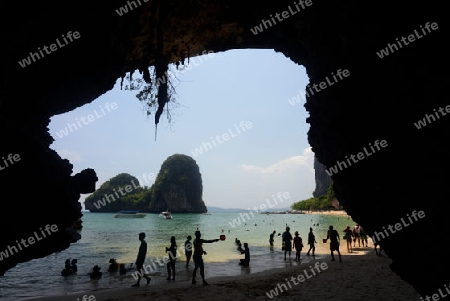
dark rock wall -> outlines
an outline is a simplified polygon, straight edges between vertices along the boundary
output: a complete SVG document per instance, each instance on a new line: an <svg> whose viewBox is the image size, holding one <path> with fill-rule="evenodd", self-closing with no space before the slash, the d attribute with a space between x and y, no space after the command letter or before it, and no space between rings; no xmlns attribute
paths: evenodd
<svg viewBox="0 0 450 301"><path fill-rule="evenodd" d="M324 165L320 163L316 157L314 157L314 161L315 179L316 187L314 191L313 192L313 197L319 197L327 194L327 190L331 184L332 182L331 177L327 174L326 169Z"/></svg>
<svg viewBox="0 0 450 301"><path fill-rule="evenodd" d="M314 1L311 6L256 35L249 30L276 12L283 12L292 2L273 2L248 1L243 5L241 1L192 1L149 1L121 17L115 12L127 1L7 1L3 6L4 13L10 17L1 19L0 94L0 157L18 153L21 159L0 172L0 181L3 193L2 212L21 212L21 218L15 222L5 219L0 220L2 232L1 251L17 239L25 238L42 225L56 223L61 230L73 224L81 214L77 201L81 192L93 192L96 176L91 170L73 179L71 164L49 149L52 139L46 129L51 115L69 111L93 100L113 87L117 79L125 74L154 64L157 56L165 62L174 62L187 54L192 56L205 50L221 51L243 48L271 48L281 52L296 63L305 66L311 83L319 83L339 69L349 71L349 76L307 98L306 108L310 114L308 139L318 160L329 167L360 151L377 140L386 140L387 146L332 176L338 199L354 220L362 224L370 234L400 222L414 211L422 210L426 216L379 241L393 260L392 269L423 294L432 294L449 282L447 251L440 247L426 248L442 241L449 204L442 192L448 181L449 163L447 145L450 116L444 116L419 130L413 123L449 104L446 90L449 85L448 31L445 2L408 2ZM50 254L66 248L77 238L73 232L59 231L54 235L1 261L0 270L4 271L20 262ZM79 39L23 68L17 63L39 47L50 44L67 31L79 31ZM437 22L439 28L381 59L375 53L400 38L418 32L428 22ZM431 251L436 264L423 256Z"/></svg>

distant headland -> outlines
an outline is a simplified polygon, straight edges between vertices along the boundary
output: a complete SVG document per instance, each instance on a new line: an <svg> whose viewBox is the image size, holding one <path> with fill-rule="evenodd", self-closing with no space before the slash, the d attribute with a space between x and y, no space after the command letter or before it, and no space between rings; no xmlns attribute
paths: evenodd
<svg viewBox="0 0 450 301"><path fill-rule="evenodd" d="M157 213L168 210L174 213L204 213L208 211L202 197L203 189L201 176L198 165L193 158L182 154L174 154L166 159L163 163L154 183L150 188L146 186L141 186L137 178L127 173L121 173L110 179L104 183L93 193L85 199L85 209L91 212L117 212L123 210L137 210L141 212Z"/></svg>

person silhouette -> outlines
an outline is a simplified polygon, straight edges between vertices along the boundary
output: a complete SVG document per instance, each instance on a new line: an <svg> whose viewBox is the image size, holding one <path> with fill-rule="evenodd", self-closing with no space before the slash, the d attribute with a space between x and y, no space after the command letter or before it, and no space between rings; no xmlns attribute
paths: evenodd
<svg viewBox="0 0 450 301"><path fill-rule="evenodd" d="M169 258L169 262L167 263L167 267L168 275L167 280L175 280L175 267L177 251L177 248L175 236L171 236L170 240L170 244L171 243L169 248L166 247L166 252L168 252Z"/></svg>
<svg viewBox="0 0 450 301"><path fill-rule="evenodd" d="M276 232L275 229L270 235L269 240L270 246L273 246L274 244L273 245L274 241L274 236Z"/></svg>
<svg viewBox="0 0 450 301"><path fill-rule="evenodd" d="M98 279L102 277L102 272L100 272L100 268L101 269L98 265L96 265L93 267L93 271L90 274L90 278L93 279Z"/></svg>
<svg viewBox="0 0 450 301"><path fill-rule="evenodd" d="M291 257L292 243L292 236L290 232L290 227L286 226L286 231L282 234L282 238L284 247L284 260L286 260L286 256L288 252L289 255L289 259Z"/></svg>
<svg viewBox="0 0 450 301"><path fill-rule="evenodd" d="M147 250L147 244L145 240L146 236L144 232L140 232L142 233L139 233L139 239L141 242L135 264L136 265L137 273L136 273L138 277L137 282L131 287L139 287L142 275L147 280L147 284L149 284L152 278L144 274L143 265L145 261Z"/></svg>
<svg viewBox="0 0 450 301"><path fill-rule="evenodd" d="M108 271L111 272L117 272L119 268L119 264L117 263L116 259L112 258L109 260L110 266L109 264Z"/></svg>
<svg viewBox="0 0 450 301"><path fill-rule="evenodd" d="M125 266L125 264L124 263L120 263L119 266L119 274L122 275L126 275L126 271L127 273Z"/></svg>
<svg viewBox="0 0 450 301"><path fill-rule="evenodd" d="M341 255L339 249L340 239L339 234L335 229L334 230L332 225L330 225L327 234L327 240L330 239L330 247L331 257L332 257L331 261L335 261L335 258L333 252L336 250L339 256L339 262L342 262Z"/></svg>
<svg viewBox="0 0 450 301"><path fill-rule="evenodd" d="M296 255L295 259L296 261L300 261L300 257L301 251L303 247L302 239L299 235L298 231L294 232L293 245L296 251Z"/></svg>
<svg viewBox="0 0 450 301"><path fill-rule="evenodd" d="M73 273L77 273L78 268L77 265L77 259L72 259L71 262L71 266Z"/></svg>
<svg viewBox="0 0 450 301"><path fill-rule="evenodd" d="M209 243L218 242L219 240L220 239L206 240L201 238L201 233L198 229L195 233L195 237L196 237L193 242L194 249L193 254L193 260L195 265L192 276L192 284L196 284L196 279L195 281L197 269L200 269L200 274L202 278L203 282L203 285L207 285L209 284L205 281L204 268L204 264L202 256L207 255L206 251L203 250L203 243Z"/></svg>
<svg viewBox="0 0 450 301"><path fill-rule="evenodd" d="M67 259L65 262L65 268L61 271L61 275L64 276L68 276L74 274L74 272L70 264L70 259Z"/></svg>
<svg viewBox="0 0 450 301"><path fill-rule="evenodd" d="M240 263L239 264L243 266L249 266L250 258L250 251L248 245L248 243L244 243L244 250L240 252L242 253L240 254L245 254L244 257L244 259L240 259Z"/></svg>
<svg viewBox="0 0 450 301"><path fill-rule="evenodd" d="M190 260L192 256L192 248L193 250L191 239L193 238L189 235L188 235L184 245L186 258L186 267L190 266L189 265Z"/></svg>
<svg viewBox="0 0 450 301"><path fill-rule="evenodd" d="M315 244L317 243L315 239L315 236L313 232L313 228L311 226L310 228L310 232L308 234L308 238L309 250L308 250L306 255L309 256L309 255L312 250L312 256L315 256Z"/></svg>

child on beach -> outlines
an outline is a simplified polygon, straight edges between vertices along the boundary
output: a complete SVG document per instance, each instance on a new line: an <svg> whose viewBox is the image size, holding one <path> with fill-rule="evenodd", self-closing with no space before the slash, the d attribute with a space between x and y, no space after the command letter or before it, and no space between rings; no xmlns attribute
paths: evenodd
<svg viewBox="0 0 450 301"><path fill-rule="evenodd" d="M168 252L169 258L169 262L167 263L167 267L168 275L167 280L175 280L175 271L176 255L177 248L175 236L171 236L170 241L171 244L169 248L166 247L166 252Z"/></svg>
<svg viewBox="0 0 450 301"><path fill-rule="evenodd" d="M296 255L295 259L296 261L300 261L300 254L303 247L302 239L299 235L298 231L296 231L294 235L295 235L294 239L293 240L293 244L294 248L296 251Z"/></svg>
<svg viewBox="0 0 450 301"><path fill-rule="evenodd" d="M190 260L192 256L192 244L191 239L193 238L189 235L188 235L184 245L186 258L186 267L190 266L189 265Z"/></svg>

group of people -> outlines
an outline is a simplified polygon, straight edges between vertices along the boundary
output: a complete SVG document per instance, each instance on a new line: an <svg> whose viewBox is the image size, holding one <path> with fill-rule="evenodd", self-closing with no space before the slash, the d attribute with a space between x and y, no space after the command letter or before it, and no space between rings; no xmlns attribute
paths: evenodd
<svg viewBox="0 0 450 301"><path fill-rule="evenodd" d="M203 284L204 285L208 285L205 279L203 255L207 255L207 252L203 248L203 243L209 243L218 242L219 239L208 240L201 238L201 233L198 229L195 233L195 239L191 242L192 237L188 236L185 242L185 253L187 261L186 264L187 267L192 256L194 263L194 269L192 275L192 284L196 284L196 274L199 269ZM141 232L139 235L139 239L141 243L136 261L136 269L141 273L137 273L138 278L136 283L131 286L136 287L140 287L140 282L142 277L146 278L148 285L152 279L143 272L143 264L144 264L147 251L147 244L145 241L145 233ZM177 246L175 237L173 235L170 239L170 246L165 248L169 255L169 260L167 264L168 280L175 280L175 269Z"/></svg>
<svg viewBox="0 0 450 301"><path fill-rule="evenodd" d="M213 239L209 240L201 238L201 232L197 229L193 242L191 235L187 236L184 246L186 258L186 267L188 267L192 257L194 264L194 269L192 273L192 284L196 284L196 275L199 269L203 285L208 285L205 279L203 256L208 254L203 248L203 243L209 243L218 242L220 239ZM290 259L292 250L296 250L295 260L300 262L301 256L301 252L304 247L303 240L296 230L293 237L290 231L290 227L286 226L285 230L282 234L278 234L282 239L282 249L284 252L284 260ZM148 285L152 278L143 272L143 266L146 258L147 250L147 244L145 240L146 234L142 231L139 235L140 244L134 268L137 270L137 282L131 286L139 288L142 277L146 279ZM352 231L348 225L344 231L344 238L347 242L347 247L350 253L352 249L352 239L355 246L357 241L359 245L368 246L367 236L361 226L358 223ZM177 249L177 245L175 236L170 236L170 246L165 248L170 258L167 263L168 280L175 280L176 269L175 269ZM332 261L335 261L334 252L335 250L339 257L339 261L342 262L340 251L339 252L340 238L339 233L330 225L324 242L330 241L330 248ZM236 237L235 242L238 246L238 250L244 257L239 264L243 266L249 266L250 258L250 252L248 243L244 243L242 249L242 244ZM65 266L61 273L64 276L72 275L77 272L77 259L66 259ZM310 226L307 241L309 248L306 254L308 256L315 256L315 245L317 242L312 228ZM125 275L127 271L123 263L119 264L114 258L110 258L108 272L115 272L119 271L121 275ZM97 279L101 277L100 267L96 264L89 276L93 279ZM270 246L273 248L276 231L274 230L269 237Z"/></svg>
<svg viewBox="0 0 450 301"><path fill-rule="evenodd" d="M361 245L364 247L369 247L368 242L368 237L366 233L362 227L358 224L356 224L352 230L349 225L342 231L346 234L344 234L343 239L345 239L347 244L347 249L350 254L353 251L352 246L352 241L353 243L353 248L357 247L356 246L356 243L358 243L358 247L361 247Z"/></svg>
<svg viewBox="0 0 450 301"><path fill-rule="evenodd" d="M290 260L291 257L291 252L293 249L296 250L295 260L300 262L301 258L301 252L304 246L303 244L303 240L300 235L298 231L295 231L294 238L290 232L290 228L288 225L282 235L282 249L284 252L284 260L286 260L288 255ZM315 244L317 243L312 229L310 226L310 232L309 230L307 242L309 246L309 250L306 252L309 257L311 252L313 257L315 255ZM271 247L273 248L274 238L276 231L274 230L269 237L269 242Z"/></svg>
<svg viewBox="0 0 450 301"><path fill-rule="evenodd" d="M299 235L298 231L295 232L293 237L290 232L290 227L286 226L286 230L282 233L282 249L284 252L284 260L287 260L287 254L291 258L291 251L295 249L296 251L296 255L295 260L299 261L301 252L304 246L302 239ZM353 244L353 249L358 243L358 247L369 247L368 240L368 236L362 227L358 224L352 229L348 225L343 231L344 233L343 238L347 243L347 249L350 254L352 251L352 242ZM339 257L339 261L342 262L341 255L339 249L340 241L340 237L338 232L333 226L329 226L327 233L327 237L324 242L330 241L330 248L332 260L333 262L335 260L334 253L336 251ZM309 249L305 255L310 256L310 252L314 256L316 240L313 232L313 228L310 227L310 230L308 234L308 241ZM269 237L269 244L273 248L276 231L274 230ZM376 249L377 254L379 253Z"/></svg>
<svg viewBox="0 0 450 301"><path fill-rule="evenodd" d="M76 274L78 269L77 264L77 259L71 259L73 260L67 259L66 258L65 264L65 268L61 271L61 275L63 276L67 276L71 275Z"/></svg>
<svg viewBox="0 0 450 301"><path fill-rule="evenodd" d="M65 262L65 268L61 271L61 275L64 276L68 276L72 275L77 274L78 269L77 264L77 259L67 259ZM112 257L109 261L110 264L108 268L108 271L112 273L119 271L120 275L125 275L127 271L126 267L125 269L125 264L121 263L120 264L113 258ZM97 265L95 265L89 275L91 279L98 279L102 277L102 273L100 270L102 269Z"/></svg>

